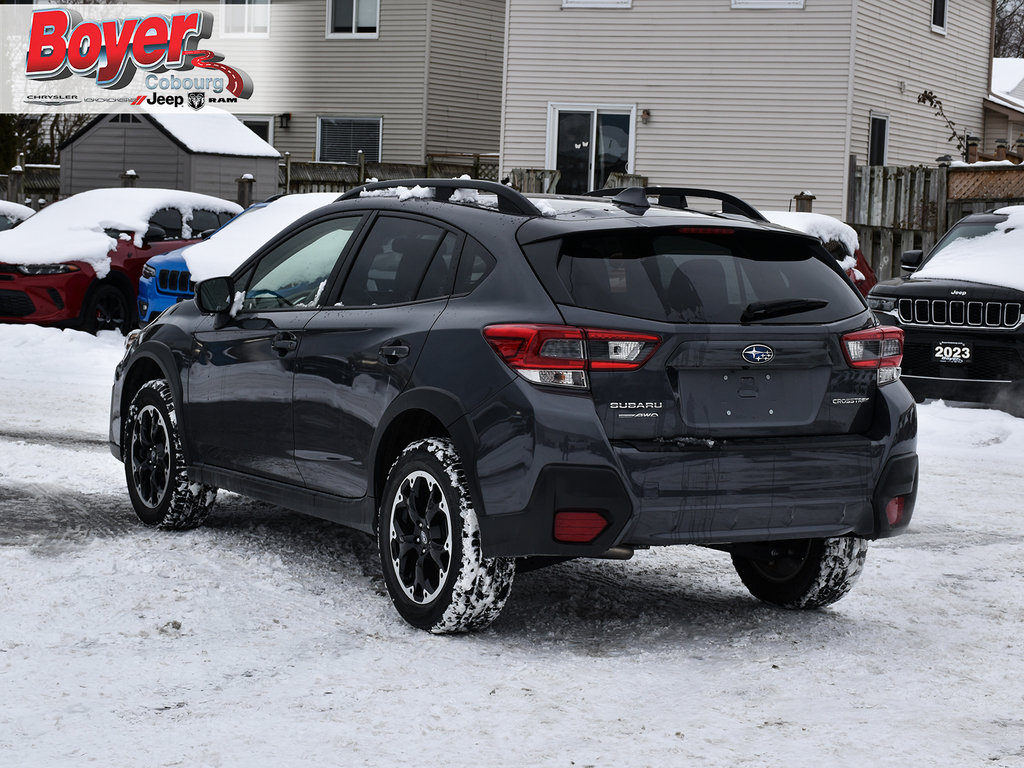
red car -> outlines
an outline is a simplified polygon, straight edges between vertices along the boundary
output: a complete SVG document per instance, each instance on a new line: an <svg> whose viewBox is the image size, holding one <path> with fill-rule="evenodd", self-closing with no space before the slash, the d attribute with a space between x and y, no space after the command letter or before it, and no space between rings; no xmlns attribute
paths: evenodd
<svg viewBox="0 0 1024 768"><path fill-rule="evenodd" d="M237 204L211 196L177 190L116 188L86 191L50 205L13 228L0 232L0 322L30 323L79 328L91 332L110 329L125 332L137 323L136 304L138 282L144 263L153 256L198 240L202 234L216 229L242 209Z"/></svg>

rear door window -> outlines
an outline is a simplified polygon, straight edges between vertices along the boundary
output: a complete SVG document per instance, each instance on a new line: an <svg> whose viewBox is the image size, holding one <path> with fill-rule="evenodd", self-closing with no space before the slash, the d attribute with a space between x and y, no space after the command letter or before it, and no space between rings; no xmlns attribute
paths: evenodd
<svg viewBox="0 0 1024 768"><path fill-rule="evenodd" d="M638 232L621 230L569 236L560 243L557 272L576 306L661 321L696 323L732 323L749 322L826 323L860 313L865 307L862 300L831 264L835 260L816 242L783 234L741 231L723 227L658 229Z"/></svg>
<svg viewBox="0 0 1024 768"><path fill-rule="evenodd" d="M381 216L375 223L361 247L342 291L340 302L343 306L368 306L397 304L442 297L450 293L455 263L457 240L455 235L442 228L426 222L405 218Z"/></svg>

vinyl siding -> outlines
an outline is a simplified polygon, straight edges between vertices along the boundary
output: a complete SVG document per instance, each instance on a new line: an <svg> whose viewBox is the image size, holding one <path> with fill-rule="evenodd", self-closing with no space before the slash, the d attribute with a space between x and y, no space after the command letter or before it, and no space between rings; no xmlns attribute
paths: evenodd
<svg viewBox="0 0 1024 768"><path fill-rule="evenodd" d="M222 44L227 62L247 71L254 83L253 97L228 107L235 114L270 114L291 113L290 128L275 128L275 148L303 161L316 159L317 117L366 117L382 119L382 159L389 162L422 162L425 149L423 125L425 109L424 69L426 58L426 35L427 5L423 0L381 0L378 39L326 39L327 0L287 0L271 3L270 38L225 38Z"/></svg>
<svg viewBox="0 0 1024 768"><path fill-rule="evenodd" d="M498 149L501 108L501 74L504 40L505 0L430 0L431 11L426 123L426 148L428 152L465 152L496 153Z"/></svg>
<svg viewBox="0 0 1024 768"><path fill-rule="evenodd" d="M815 210L839 213L842 203L848 97L851 5L843 0L815 0L802 10L733 10L728 0L694 0L682 6L672 0L646 0L625 10L562 9L560 0L511 0L502 168L544 167L548 102L633 105L651 112L648 125L636 120L634 172L647 176L650 183L713 187L735 193L761 207L787 209L794 194L808 189L816 195Z"/></svg>
<svg viewBox="0 0 1024 768"><path fill-rule="evenodd" d="M121 186L120 174L131 168L139 174L138 187L189 189L184 155L170 140L147 122L131 123L111 123L108 118L104 118L60 153L61 196L67 196L95 188Z"/></svg>
<svg viewBox="0 0 1024 768"><path fill-rule="evenodd" d="M888 165L934 165L936 157L947 154L958 157L957 143L947 141L951 131L930 106L916 103L918 95L928 89L941 99L945 113L961 132L983 136L983 99L989 92L992 0L948 0L946 35L931 31L931 0L905 0L897 4L883 0L860 0L858 7L858 34L855 58L856 73L851 132L851 150L863 164L868 154L868 117L871 110L889 115L889 140Z"/></svg>
<svg viewBox="0 0 1024 768"><path fill-rule="evenodd" d="M191 190L233 201L238 199L238 178L245 173L251 173L254 177L252 200L257 201L264 200L278 193L278 162L277 158L255 157L250 158L218 155L197 154L188 158L190 168Z"/></svg>

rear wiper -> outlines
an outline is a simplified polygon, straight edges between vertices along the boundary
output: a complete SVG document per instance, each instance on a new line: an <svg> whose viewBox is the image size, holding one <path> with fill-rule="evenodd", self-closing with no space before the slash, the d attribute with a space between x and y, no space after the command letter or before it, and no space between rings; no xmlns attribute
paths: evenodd
<svg viewBox="0 0 1024 768"><path fill-rule="evenodd" d="M819 299L788 299L766 302L755 302L748 305L740 317L740 323L746 323L771 318L800 313L823 308L828 305L828 301Z"/></svg>

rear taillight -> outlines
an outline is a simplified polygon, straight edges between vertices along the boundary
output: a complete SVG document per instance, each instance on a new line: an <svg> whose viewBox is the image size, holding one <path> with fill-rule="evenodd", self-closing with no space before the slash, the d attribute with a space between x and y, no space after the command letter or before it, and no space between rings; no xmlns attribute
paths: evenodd
<svg viewBox="0 0 1024 768"><path fill-rule="evenodd" d="M902 329L890 326L880 326L846 334L842 338L843 350L849 365L854 368L867 369L874 369L878 371L877 379L879 385L890 383L899 379L903 350L904 333Z"/></svg>
<svg viewBox="0 0 1024 768"><path fill-rule="evenodd" d="M634 370L644 365L660 344L660 336L620 331L549 325L491 325L483 330L484 336L503 361L525 379L538 384L570 387L583 389L589 386L587 372L602 370Z"/></svg>

